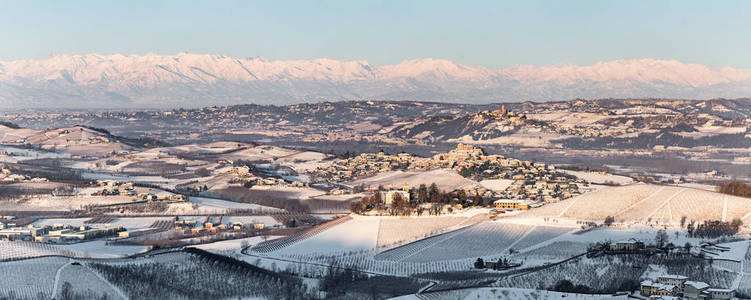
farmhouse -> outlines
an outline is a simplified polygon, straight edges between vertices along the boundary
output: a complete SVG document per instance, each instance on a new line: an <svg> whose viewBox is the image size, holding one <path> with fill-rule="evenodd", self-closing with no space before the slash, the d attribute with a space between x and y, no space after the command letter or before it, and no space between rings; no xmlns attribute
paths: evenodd
<svg viewBox="0 0 751 300"><path fill-rule="evenodd" d="M528 210L530 206L529 202L522 200L501 199L493 202L495 208L502 209L509 209Z"/></svg>
<svg viewBox="0 0 751 300"><path fill-rule="evenodd" d="M686 281L683 288L683 294L685 298L692 299L700 299L710 286L704 282L690 281Z"/></svg>
<svg viewBox="0 0 751 300"><path fill-rule="evenodd" d="M724 300L727 299L727 300L735 298L735 291L730 289L710 288L708 288L705 292L704 294L710 299Z"/></svg>
<svg viewBox="0 0 751 300"><path fill-rule="evenodd" d="M410 201L410 196L408 192L401 190L388 190L390 191L386 191L382 192L382 196L384 200L386 205L390 205L394 200L397 194L399 198L406 201Z"/></svg>
<svg viewBox="0 0 751 300"><path fill-rule="evenodd" d="M632 252L644 249L644 243L635 239L631 239L627 240L621 241L615 243L611 246L611 250L614 251Z"/></svg>
<svg viewBox="0 0 751 300"><path fill-rule="evenodd" d="M677 292L682 294L683 292L684 283L688 280L688 277L680 275L663 275L665 276L660 276L658 279L658 283L676 286L679 290Z"/></svg>
<svg viewBox="0 0 751 300"><path fill-rule="evenodd" d="M27 227L12 227L0 230L0 237L11 238L15 238L30 239L39 236L43 235L46 231L46 229L42 228L35 227L31 225Z"/></svg>
<svg viewBox="0 0 751 300"><path fill-rule="evenodd" d="M642 296L651 296L655 295L662 296L676 296L678 293L678 288L674 285L653 282L650 280L646 280L641 282L641 292Z"/></svg>

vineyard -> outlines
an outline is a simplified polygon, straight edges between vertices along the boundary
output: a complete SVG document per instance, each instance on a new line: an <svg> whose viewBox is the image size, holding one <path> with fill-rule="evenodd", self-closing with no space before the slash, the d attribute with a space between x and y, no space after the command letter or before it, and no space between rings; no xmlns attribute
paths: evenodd
<svg viewBox="0 0 751 300"><path fill-rule="evenodd" d="M522 288L537 288L541 287L549 288L553 286L560 280L566 279L577 285L581 284L601 293L609 293L621 290L624 283L631 281L638 282L644 272L647 265L659 265L665 268L669 274L687 274L692 280L706 282L712 286L724 288L729 288L738 274L711 267L710 262L703 259L689 256L653 256L649 257L641 256L603 256L591 259L583 257L540 271L507 277L496 283L496 286Z"/></svg>
<svg viewBox="0 0 751 300"><path fill-rule="evenodd" d="M64 250L47 244L24 241L10 241L0 240L0 261L8 261L24 259L37 257L50 256L80 257L81 255L72 251Z"/></svg>
<svg viewBox="0 0 751 300"><path fill-rule="evenodd" d="M159 221L155 221L148 227L163 230L169 230L173 228L174 226L174 221L170 220L157 220Z"/></svg>
<svg viewBox="0 0 751 300"><path fill-rule="evenodd" d="M617 222L640 222L677 223L685 216L689 221L720 220L730 221L735 218L748 218L751 214L751 205L748 205L748 199L704 190L683 187L640 184L602 189L560 202L549 204L520 215L526 217L556 217L571 218L581 220L603 220L609 216L615 216Z"/></svg>
<svg viewBox="0 0 751 300"><path fill-rule="evenodd" d="M72 295L82 296L79 298L87 298L91 299L96 298L121 299L116 290L111 287L109 283L100 278L90 269L81 264L76 265L68 264L63 267L60 271L58 289L55 295L61 295L62 286L67 282L70 286L69 293Z"/></svg>
<svg viewBox="0 0 751 300"><path fill-rule="evenodd" d="M83 222L86 224L107 224L112 222L115 218L116 217L112 216L102 215L104 216L99 216L93 217L90 219Z"/></svg>
<svg viewBox="0 0 751 300"><path fill-rule="evenodd" d="M553 239L567 233L572 231L572 228L559 227L543 226L537 226L528 233L525 237L520 240L514 245L514 249L522 251Z"/></svg>
<svg viewBox="0 0 751 300"><path fill-rule="evenodd" d="M557 217L557 216L571 218L600 220L617 212L624 211L631 206L648 197L652 194L659 191L661 187L653 185L635 184L633 185L602 189L563 201L556 203L549 204L537 209L531 210L525 215L532 216Z"/></svg>
<svg viewBox="0 0 751 300"><path fill-rule="evenodd" d="M218 299L251 298L280 299L302 299L306 290L299 279L267 271L234 259L191 248L182 253L167 254L167 259L157 258L162 255L155 255L156 260L149 263L116 264L98 263L91 263L90 266L123 291L129 297L135 299Z"/></svg>
<svg viewBox="0 0 751 300"><path fill-rule="evenodd" d="M451 260L503 254L513 247L513 244L533 227L527 225L507 224L492 222L484 222L462 230L450 236L433 242L429 241L419 250L404 258L403 261L416 262L427 262L439 260Z"/></svg>
<svg viewBox="0 0 751 300"><path fill-rule="evenodd" d="M353 217L347 216L325 223L314 228L285 237L264 242L257 245L250 249L253 251L264 253L280 250L284 248L314 236L331 228L351 220Z"/></svg>
<svg viewBox="0 0 751 300"><path fill-rule="evenodd" d="M12 299L48 299L52 297L56 272L60 268L68 263L68 259L60 257L47 257L29 260L0 263L0 271L3 275L2 285L0 283L0 298L6 297Z"/></svg>
<svg viewBox="0 0 751 300"><path fill-rule="evenodd" d="M377 245L378 249L387 247L414 241L414 240L434 235L450 227L458 225L467 220L467 218L461 217L430 217L408 218L388 218L381 218L378 233Z"/></svg>

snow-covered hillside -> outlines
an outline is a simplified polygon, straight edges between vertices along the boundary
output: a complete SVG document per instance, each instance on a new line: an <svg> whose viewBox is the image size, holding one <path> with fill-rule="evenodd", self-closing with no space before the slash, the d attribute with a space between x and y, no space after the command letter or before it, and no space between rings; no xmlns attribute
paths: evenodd
<svg viewBox="0 0 751 300"><path fill-rule="evenodd" d="M751 94L751 69L719 68L664 60L638 59L601 62L588 66L566 65L542 66L517 66L495 69L432 58L409 60L394 65L374 66L365 61L343 61L328 59L272 61L261 58L236 58L226 56L179 53L175 55L58 55L36 60L0 61L0 104L6 107L130 107L199 106L244 103L279 104L313 101L355 99L431 100L461 102L498 102L516 100L556 100L576 98L643 97L685 98L743 97Z"/></svg>

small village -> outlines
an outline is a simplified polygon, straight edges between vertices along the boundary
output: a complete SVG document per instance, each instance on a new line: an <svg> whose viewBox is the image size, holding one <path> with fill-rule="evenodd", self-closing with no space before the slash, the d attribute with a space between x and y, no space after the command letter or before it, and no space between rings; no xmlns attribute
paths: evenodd
<svg viewBox="0 0 751 300"><path fill-rule="evenodd" d="M409 171L425 171L444 168L453 170L464 177L476 179L500 179L513 181L504 191L494 192L481 187L468 188L464 191L469 195L478 194L485 198L497 200L516 200L511 202L503 201L498 203L524 203L527 208L552 203L581 194L579 187L588 185L585 181L556 171L555 166L509 158L499 155L486 155L482 149L471 145L458 144L456 149L427 158L420 158L404 153L390 155L383 152L361 154L355 157L341 160L327 166L316 169L313 174L326 179L333 184L341 184L355 179L398 170ZM388 190L400 190L405 191L412 187L399 185L381 187L375 186L363 187L368 191L374 191L380 188Z"/></svg>

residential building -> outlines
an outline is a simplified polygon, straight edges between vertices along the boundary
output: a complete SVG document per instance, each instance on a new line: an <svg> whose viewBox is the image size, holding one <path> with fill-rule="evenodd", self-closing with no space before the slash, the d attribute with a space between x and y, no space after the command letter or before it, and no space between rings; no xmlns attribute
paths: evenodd
<svg viewBox="0 0 751 300"><path fill-rule="evenodd" d="M528 210L530 205L527 201L523 200L500 199L493 202L495 208L502 209L509 209Z"/></svg>
<svg viewBox="0 0 751 300"><path fill-rule="evenodd" d="M709 287L709 285L703 282L691 281L685 281L683 289L683 296L688 299L699 299L703 297L702 295Z"/></svg>

